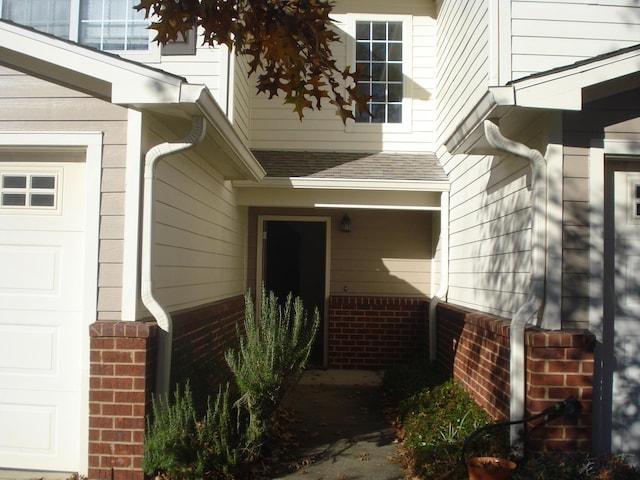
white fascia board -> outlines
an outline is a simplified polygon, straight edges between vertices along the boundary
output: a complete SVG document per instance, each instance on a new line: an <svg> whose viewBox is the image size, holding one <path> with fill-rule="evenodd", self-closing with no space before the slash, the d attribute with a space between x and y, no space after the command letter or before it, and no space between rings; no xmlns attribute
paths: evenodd
<svg viewBox="0 0 640 480"><path fill-rule="evenodd" d="M581 110L583 105L582 90L594 85L631 74L637 73L640 60L640 50L635 49L630 51L593 61L579 64L575 66L541 75L513 82L515 93L516 105L524 107L557 109L568 110Z"/></svg>
<svg viewBox="0 0 640 480"><path fill-rule="evenodd" d="M248 147L240 137L215 99L206 86L183 83L180 97L181 105L193 104L209 123L207 127L207 134L212 136L214 142L226 153L236 169L241 173L243 179L251 181L260 181L266 176L266 172Z"/></svg>
<svg viewBox="0 0 640 480"><path fill-rule="evenodd" d="M321 178L294 178L276 177L265 179L259 183L238 181L234 182L234 187L240 188L244 187L257 188L279 188L302 189L333 190L362 190L385 191L411 191L434 192L450 191L450 182L442 181L387 180L370 179L366 180L359 179Z"/></svg>

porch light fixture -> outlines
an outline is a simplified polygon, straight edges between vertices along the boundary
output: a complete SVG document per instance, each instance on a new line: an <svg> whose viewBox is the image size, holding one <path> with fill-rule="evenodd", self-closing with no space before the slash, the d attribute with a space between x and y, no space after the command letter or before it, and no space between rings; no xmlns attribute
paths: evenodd
<svg viewBox="0 0 640 480"><path fill-rule="evenodd" d="M351 232L352 225L349 216L345 213L340 223L340 230L343 232L347 233Z"/></svg>

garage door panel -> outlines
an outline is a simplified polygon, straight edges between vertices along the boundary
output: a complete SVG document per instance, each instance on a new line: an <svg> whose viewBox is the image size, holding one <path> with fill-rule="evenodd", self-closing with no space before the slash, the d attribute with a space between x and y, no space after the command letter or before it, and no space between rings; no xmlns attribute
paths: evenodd
<svg viewBox="0 0 640 480"><path fill-rule="evenodd" d="M37 386L37 390L56 391L75 390L79 382L80 368L79 351L68 346L82 343L81 332L77 327L81 321L80 314L76 312L49 312L45 315L40 311L0 311L0 315L4 319L0 323L0 385L7 389L21 389L28 385Z"/></svg>
<svg viewBox="0 0 640 480"><path fill-rule="evenodd" d="M65 470L69 464L76 461L77 452L67 449L68 445L77 445L79 440L80 424L77 413L80 409L77 392L47 392L39 401L35 401L32 391L8 391L0 393L0 423L3 427L0 431L0 465L8 465L2 461L10 458L12 468L52 470Z"/></svg>
<svg viewBox="0 0 640 480"><path fill-rule="evenodd" d="M0 264L3 270L0 280L0 307L10 309L24 308L25 304L43 310L80 310L82 306L82 299L78 292L78 282L82 275L84 246L80 235L74 233L50 232L42 232L35 237L33 233L21 232L8 232L0 235Z"/></svg>

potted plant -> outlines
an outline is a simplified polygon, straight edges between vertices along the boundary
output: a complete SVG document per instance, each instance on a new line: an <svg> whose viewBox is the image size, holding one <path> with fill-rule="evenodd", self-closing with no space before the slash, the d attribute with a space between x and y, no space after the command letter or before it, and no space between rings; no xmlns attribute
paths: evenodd
<svg viewBox="0 0 640 480"><path fill-rule="evenodd" d="M506 459L495 457L472 457L465 461L470 480L508 480L516 467L516 463Z"/></svg>

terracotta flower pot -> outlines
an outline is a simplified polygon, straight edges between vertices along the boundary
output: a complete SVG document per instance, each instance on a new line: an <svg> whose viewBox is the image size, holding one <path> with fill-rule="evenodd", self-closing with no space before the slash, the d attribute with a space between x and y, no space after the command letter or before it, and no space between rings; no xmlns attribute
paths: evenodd
<svg viewBox="0 0 640 480"><path fill-rule="evenodd" d="M470 480L507 480L511 478L512 471L516 468L516 464L513 462L505 459L493 457L471 457L466 462L467 468Z"/></svg>

